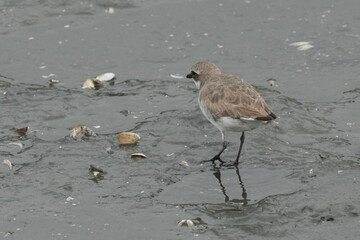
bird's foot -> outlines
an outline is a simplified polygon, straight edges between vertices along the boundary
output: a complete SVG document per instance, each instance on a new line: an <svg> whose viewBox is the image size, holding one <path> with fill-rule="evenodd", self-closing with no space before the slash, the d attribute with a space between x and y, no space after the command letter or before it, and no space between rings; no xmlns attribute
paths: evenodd
<svg viewBox="0 0 360 240"><path fill-rule="evenodd" d="M202 163L208 162L212 162L214 165L216 160L217 160L222 164L223 164L226 162L221 159L219 154L217 155L216 155L212 158L211 159L202 161Z"/></svg>

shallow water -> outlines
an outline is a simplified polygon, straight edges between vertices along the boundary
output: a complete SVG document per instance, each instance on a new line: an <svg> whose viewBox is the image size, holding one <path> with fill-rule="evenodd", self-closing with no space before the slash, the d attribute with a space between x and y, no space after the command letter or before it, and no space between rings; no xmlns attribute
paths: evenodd
<svg viewBox="0 0 360 240"><path fill-rule="evenodd" d="M358 68L360 63L358 2L354 0L339 3L323 0L305 4L295 1L276 0L266 4L255 1L113 1L76 1L54 4L50 1L29 1L1 2L0 111L0 161L7 159L13 163L13 168L0 164L0 198L1 208L0 237L19 239L87 239L91 238L150 239L317 239L357 239L359 234L360 121ZM221 135L202 115L197 105L195 85L187 79L172 78L171 74L186 75L193 63L204 59L213 61L225 72L236 74L255 85L280 119L247 133L239 169L201 164L202 160L211 158L221 147ZM80 85L87 79L104 72L114 72L117 78L114 84L106 84L98 90L83 90ZM124 131L133 131L141 135L141 141L135 146L119 146L115 134ZM98 136L74 140L69 137L70 129L80 124L88 125ZM240 135L233 133L228 135L230 145L223 155L224 160L231 162L236 156ZM103 179L95 180L88 170L91 163L107 171ZM300 52L291 42L309 41L315 47ZM177 226L182 219L193 219L196 225L192 227ZM132 159L129 155L135 152L146 153L147 159ZM29 126L28 134L20 135L13 129ZM277 79L275 86L269 86L266 80L271 77ZM47 81L52 78L60 80L59 84L50 86ZM188 161L189 167L180 165L181 161ZM114 14L108 14L109 7L114 7Z"/></svg>

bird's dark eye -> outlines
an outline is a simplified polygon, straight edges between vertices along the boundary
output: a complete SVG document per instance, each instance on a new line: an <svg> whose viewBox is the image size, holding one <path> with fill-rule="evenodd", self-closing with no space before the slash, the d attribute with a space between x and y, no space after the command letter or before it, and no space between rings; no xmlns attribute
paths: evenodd
<svg viewBox="0 0 360 240"><path fill-rule="evenodd" d="M199 74L195 73L197 72L191 71L191 73L193 76L197 76Z"/></svg>

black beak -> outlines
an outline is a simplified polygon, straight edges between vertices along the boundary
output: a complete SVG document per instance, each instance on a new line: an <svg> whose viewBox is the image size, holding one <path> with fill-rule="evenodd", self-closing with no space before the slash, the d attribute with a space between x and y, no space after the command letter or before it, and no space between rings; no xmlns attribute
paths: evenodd
<svg viewBox="0 0 360 240"><path fill-rule="evenodd" d="M191 79L192 77L193 79L194 75L192 72L188 74L187 73L186 78L187 78Z"/></svg>

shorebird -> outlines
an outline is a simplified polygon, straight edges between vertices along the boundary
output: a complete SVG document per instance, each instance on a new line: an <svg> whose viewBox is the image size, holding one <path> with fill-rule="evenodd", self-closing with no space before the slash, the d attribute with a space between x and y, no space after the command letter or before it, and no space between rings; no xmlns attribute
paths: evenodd
<svg viewBox="0 0 360 240"><path fill-rule="evenodd" d="M240 139L240 145L234 165L238 165L241 152L245 139L244 132L257 128L262 122L276 119L277 117L270 109L264 100L252 85L233 75L221 73L221 71L215 64L208 62L199 62L191 67L191 72L185 77L193 79L196 86L199 90L198 102L201 110L204 115L221 133L223 147L212 159L204 161L213 163L217 160L224 163L220 156L227 147L229 143L225 141L225 131L242 132Z"/></svg>

